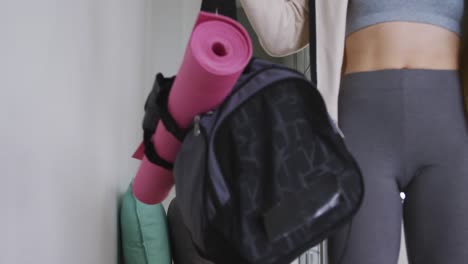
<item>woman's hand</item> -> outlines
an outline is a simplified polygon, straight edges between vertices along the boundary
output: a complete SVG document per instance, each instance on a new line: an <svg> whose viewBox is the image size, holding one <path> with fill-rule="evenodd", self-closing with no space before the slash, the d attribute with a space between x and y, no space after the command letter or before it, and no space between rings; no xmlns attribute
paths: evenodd
<svg viewBox="0 0 468 264"><path fill-rule="evenodd" d="M309 30L308 32L309 19L308 0L240 0L247 16L253 28L257 34L261 45L269 55L276 57L283 57L297 52L306 47L309 41Z"/></svg>

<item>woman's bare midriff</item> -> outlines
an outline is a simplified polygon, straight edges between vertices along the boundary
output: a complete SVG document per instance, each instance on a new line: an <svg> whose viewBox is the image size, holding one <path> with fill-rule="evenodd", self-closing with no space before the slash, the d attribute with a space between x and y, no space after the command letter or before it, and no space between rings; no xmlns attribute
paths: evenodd
<svg viewBox="0 0 468 264"><path fill-rule="evenodd" d="M411 69L458 69L458 55L460 47L460 39L458 35L452 32L437 26L426 24L406 22L386 22L365 28L351 34L346 38L345 45L345 56L343 66L343 74L358 72L388 69L402 69L406 68Z"/></svg>

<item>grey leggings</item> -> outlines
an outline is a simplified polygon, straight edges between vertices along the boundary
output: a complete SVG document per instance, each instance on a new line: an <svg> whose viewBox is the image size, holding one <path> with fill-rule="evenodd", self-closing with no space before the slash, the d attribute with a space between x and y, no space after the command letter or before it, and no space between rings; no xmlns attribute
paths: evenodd
<svg viewBox="0 0 468 264"><path fill-rule="evenodd" d="M350 74L343 77L339 99L339 118L340 126L344 133L346 143L362 169L366 190L362 206L351 223L344 227L329 240L329 252L331 264L397 264L400 245L401 223L403 218L409 260L409 264L461 264L468 263L468 130L463 107L459 77L457 71L443 70L433 70L403 69L405 70L383 70ZM399 192L406 192L406 198L403 203ZM342 256L342 263L336 262Z"/></svg>

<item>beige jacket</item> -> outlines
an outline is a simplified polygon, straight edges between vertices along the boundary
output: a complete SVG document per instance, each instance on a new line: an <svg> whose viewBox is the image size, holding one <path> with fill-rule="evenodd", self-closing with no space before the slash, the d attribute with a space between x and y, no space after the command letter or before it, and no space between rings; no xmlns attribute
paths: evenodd
<svg viewBox="0 0 468 264"><path fill-rule="evenodd" d="M257 34L261 44L270 55L279 57L289 55L307 47L309 39L308 32L308 17L309 12L308 7L308 0L240 0L242 5L249 20ZM316 0L317 44L317 76L319 85L318 87L323 97L327 104L328 109L333 119L337 120L337 104L344 48L345 33L346 11L349 0Z"/></svg>

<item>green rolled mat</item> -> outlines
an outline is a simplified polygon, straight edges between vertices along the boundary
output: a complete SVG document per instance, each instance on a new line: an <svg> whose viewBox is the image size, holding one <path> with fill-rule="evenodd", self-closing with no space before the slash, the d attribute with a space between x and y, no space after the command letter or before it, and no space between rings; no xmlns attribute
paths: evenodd
<svg viewBox="0 0 468 264"><path fill-rule="evenodd" d="M131 183L122 200L120 215L120 225L123 255L125 264L171 264L171 259L170 246L168 234L168 229L165 210L161 204L151 205L144 204L135 199L132 192L132 185Z"/></svg>

